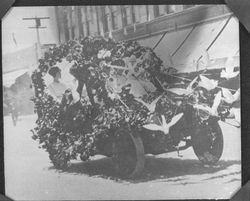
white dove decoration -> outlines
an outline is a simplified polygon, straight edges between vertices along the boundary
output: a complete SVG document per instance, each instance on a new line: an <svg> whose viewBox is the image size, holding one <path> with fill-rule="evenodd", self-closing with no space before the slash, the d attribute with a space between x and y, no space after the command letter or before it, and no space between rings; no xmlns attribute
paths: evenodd
<svg viewBox="0 0 250 201"><path fill-rule="evenodd" d="M225 88L222 88L222 96L223 94L222 100L223 100L227 103L231 104L240 99L240 89L239 89L233 94L231 93L229 89Z"/></svg>
<svg viewBox="0 0 250 201"><path fill-rule="evenodd" d="M180 114L175 115L169 123L167 123L164 115L161 115L162 120L161 125L153 124L147 124L143 126L145 128L149 130L156 131L161 131L166 135L168 135L170 127L171 127L177 123L181 118L183 115L183 113L178 113Z"/></svg>
<svg viewBox="0 0 250 201"><path fill-rule="evenodd" d="M231 113L233 113L235 120L239 125L237 126L240 126L241 122L241 115L240 108L232 108L231 111Z"/></svg>
<svg viewBox="0 0 250 201"><path fill-rule="evenodd" d="M155 91L156 89L151 85L140 80L134 76L133 75L132 77L133 73L130 73L126 75L123 74L122 77L125 77L123 78L127 79L124 83L118 84L114 84L122 87L129 84L130 84L130 94L133 94L135 98L136 97L140 97L148 93L148 92L145 90L149 88L149 91ZM129 72L131 72L129 68L127 67L117 66L113 65L109 65L105 64L105 66L109 67L114 70L115 69L117 69L125 71L129 70Z"/></svg>
<svg viewBox="0 0 250 201"><path fill-rule="evenodd" d="M226 62L225 65L225 70L222 70L220 75L222 79L223 78L226 78L227 80L235 77L239 74L239 71L234 72L234 61L233 57L229 57Z"/></svg>
<svg viewBox="0 0 250 201"><path fill-rule="evenodd" d="M198 77L198 76L194 78L187 87L186 89L184 88L172 88L166 89L166 90L181 96L184 95L190 95L193 91L193 86L196 81L197 81Z"/></svg>
<svg viewBox="0 0 250 201"><path fill-rule="evenodd" d="M97 59L102 59L108 57L112 56L111 55L111 52L107 50L100 50L98 53L97 57L99 58Z"/></svg>
<svg viewBox="0 0 250 201"><path fill-rule="evenodd" d="M144 102L144 101L138 98L136 98L134 99L141 103L145 106L147 107L147 109L151 112L149 113L154 113L155 111L156 105L159 100L162 96L162 95L158 97L153 101L149 104Z"/></svg>
<svg viewBox="0 0 250 201"><path fill-rule="evenodd" d="M218 82L217 80L213 80L206 77L202 75L199 75L200 79L199 83L198 81L198 86L202 87L209 91L216 88L218 86Z"/></svg>
<svg viewBox="0 0 250 201"><path fill-rule="evenodd" d="M150 93L151 92L155 92L156 90L156 86L155 88L154 84L151 84L153 83L149 81L139 80L139 81L145 90Z"/></svg>
<svg viewBox="0 0 250 201"><path fill-rule="evenodd" d="M148 94L148 93L143 86L138 80L134 79L129 79L126 81L126 85L130 85L130 89L129 93L133 95L134 97L138 98L143 96L144 95Z"/></svg>
<svg viewBox="0 0 250 201"><path fill-rule="evenodd" d="M204 105L198 104L194 105L194 109L195 107L196 109L205 111L207 113L212 116L218 116L218 111L217 111L220 104L222 98L221 91L219 91L215 96L214 101L212 107L206 106L208 105Z"/></svg>

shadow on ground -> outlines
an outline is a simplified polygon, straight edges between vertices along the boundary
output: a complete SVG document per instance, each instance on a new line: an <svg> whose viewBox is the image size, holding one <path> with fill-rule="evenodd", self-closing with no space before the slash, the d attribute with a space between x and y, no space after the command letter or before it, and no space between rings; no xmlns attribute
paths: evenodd
<svg viewBox="0 0 250 201"><path fill-rule="evenodd" d="M174 178L182 176L192 175L212 174L225 169L231 165L240 164L240 161L225 161L221 160L214 166L204 167L198 160L190 159L163 158L157 158L153 156L146 156L145 167L143 172L140 178L134 179L121 179L115 172L112 165L112 160L109 158L103 158L86 162L78 162L71 164L71 166L64 170L60 170L61 174L62 173L83 174L94 177L92 176L113 180L119 182L123 182L138 183L151 181L159 179L166 179L173 182L181 180L181 178ZM211 179L216 179L211 175L212 176L207 178ZM233 174L240 174L240 172L236 172ZM53 167L48 169L54 169Z"/></svg>

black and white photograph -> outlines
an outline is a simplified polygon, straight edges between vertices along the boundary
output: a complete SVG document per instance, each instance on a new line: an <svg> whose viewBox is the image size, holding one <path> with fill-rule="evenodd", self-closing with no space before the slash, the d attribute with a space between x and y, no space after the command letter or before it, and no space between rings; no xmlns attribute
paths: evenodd
<svg viewBox="0 0 250 201"><path fill-rule="evenodd" d="M92 5L12 7L2 19L2 82L3 100L5 195L14 200L109 200L230 199L241 187L241 118L239 21L227 5L211 4L165 5Z"/></svg>

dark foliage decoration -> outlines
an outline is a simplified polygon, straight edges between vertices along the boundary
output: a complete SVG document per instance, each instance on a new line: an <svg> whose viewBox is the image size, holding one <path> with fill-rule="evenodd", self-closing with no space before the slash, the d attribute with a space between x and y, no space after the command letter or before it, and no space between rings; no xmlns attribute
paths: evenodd
<svg viewBox="0 0 250 201"><path fill-rule="evenodd" d="M115 42L111 39L106 39L99 37L86 37L78 40L72 40L57 47L50 48L39 61L39 65L32 75L32 79L35 92L35 98L33 98L35 105L35 109L38 115L37 123L37 127L33 129L33 139L38 140L41 145L49 154L50 158L56 167L64 167L70 159L76 159L79 155L83 160L87 160L96 151L95 143L97 139L108 137L113 134L112 130L120 127L139 128L148 120L148 110L141 104L134 100L133 94L129 93L131 84L125 85L118 91L112 91L112 86L107 86L107 80L114 81L112 77L123 73L125 77L129 72L129 68L127 70L112 68L118 66L125 68L125 63L124 58L130 58L132 55L141 61L136 68L142 68L146 71L138 75L148 82L152 81L152 75L158 74L161 70L162 62L150 48L141 47L138 43L133 41L123 42ZM72 104L64 100L67 98L65 93L61 103L55 101L46 91L46 85L43 78L46 74L51 66L55 66L57 62L61 62L64 57L73 64L69 72L78 80L79 85L77 90L81 95L84 83L86 85L90 101L90 103L83 98L76 103Z"/></svg>

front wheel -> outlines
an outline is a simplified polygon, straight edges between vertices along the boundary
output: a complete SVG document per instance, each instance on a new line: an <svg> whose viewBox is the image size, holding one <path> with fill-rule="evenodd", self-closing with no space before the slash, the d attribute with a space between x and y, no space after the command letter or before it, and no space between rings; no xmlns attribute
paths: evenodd
<svg viewBox="0 0 250 201"><path fill-rule="evenodd" d="M144 150L143 143L140 137L141 136L134 136L131 132L131 131L124 129L119 129L116 133L116 137L112 145L112 158L114 165L114 167L117 172L121 177L130 178L134 178L140 175L144 167L145 158L144 157Z"/></svg>
<svg viewBox="0 0 250 201"><path fill-rule="evenodd" d="M204 124L198 126L192 136L192 143L194 152L198 158L203 164L212 165L218 162L222 154L223 150L223 136L222 131L217 121L212 123Z"/></svg>

